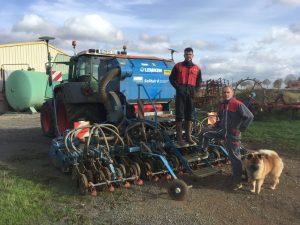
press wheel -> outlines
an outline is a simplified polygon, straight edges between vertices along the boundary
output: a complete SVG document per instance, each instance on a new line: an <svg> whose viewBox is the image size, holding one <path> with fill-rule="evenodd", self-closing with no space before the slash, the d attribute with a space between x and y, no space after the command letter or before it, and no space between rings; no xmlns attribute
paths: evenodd
<svg viewBox="0 0 300 225"><path fill-rule="evenodd" d="M181 201L185 199L188 192L188 187L184 181L178 179L174 179L170 184L168 188L168 193L173 200Z"/></svg>

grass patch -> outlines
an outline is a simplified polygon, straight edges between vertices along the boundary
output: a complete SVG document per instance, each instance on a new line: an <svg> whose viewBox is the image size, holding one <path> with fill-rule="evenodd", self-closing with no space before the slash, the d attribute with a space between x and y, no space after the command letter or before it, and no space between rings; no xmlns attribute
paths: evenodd
<svg viewBox="0 0 300 225"><path fill-rule="evenodd" d="M289 118L285 118L284 121L282 116L281 118L275 117L265 117L253 122L243 137L243 141L249 145L254 148L262 148L279 150L292 151L296 151L300 152L300 143L299 139L300 135L300 120L292 120Z"/></svg>
<svg viewBox="0 0 300 225"><path fill-rule="evenodd" d="M76 212L78 205L74 204L72 196L70 195L61 196L57 190L49 185L45 185L40 182L33 179L29 180L17 175L15 172L0 165L0 207L1 211L0 220L0 224L11 225L18 224L87 224L88 219L77 213ZM77 200L81 198L81 196L77 196Z"/></svg>

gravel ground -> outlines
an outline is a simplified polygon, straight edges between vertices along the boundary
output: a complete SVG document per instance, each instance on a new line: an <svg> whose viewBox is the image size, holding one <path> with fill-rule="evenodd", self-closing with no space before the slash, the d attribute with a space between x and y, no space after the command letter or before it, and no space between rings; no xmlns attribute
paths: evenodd
<svg viewBox="0 0 300 225"><path fill-rule="evenodd" d="M0 164L8 165L16 169L27 179L36 176L42 177L45 182L61 188L60 195L68 195L73 194L73 203L79 218L78 224L83 223L86 217L82 216L82 221L80 221L81 215L87 215L91 224L145 224L149 225L170 224L174 225L179 224L255 224L259 225L272 224L300 224L300 174L300 160L298 154L279 152L283 159L285 166L278 189L274 191L268 189L269 183L267 179L260 195L254 195L249 192L249 187L246 183L241 191L233 192L229 189L230 169L228 165L223 167L223 172L203 179L196 179L187 175L181 178L194 187L190 189L186 200L180 202L171 200L166 191L167 181L147 182L141 187L134 186L128 190L121 188L116 190L114 194L100 192L97 197L85 196L78 196L70 177L53 168L47 154L50 145L51 139L42 136L39 120L39 114L21 114L9 113L0 116ZM60 224L69 224L69 217L61 219Z"/></svg>

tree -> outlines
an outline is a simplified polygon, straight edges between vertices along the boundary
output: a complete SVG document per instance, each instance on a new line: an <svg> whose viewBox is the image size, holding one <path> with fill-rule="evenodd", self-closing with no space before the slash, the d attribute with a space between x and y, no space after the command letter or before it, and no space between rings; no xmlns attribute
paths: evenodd
<svg viewBox="0 0 300 225"><path fill-rule="evenodd" d="M289 82L292 81L296 81L297 79L295 75L294 74L290 74L286 76L284 80L284 82L287 86Z"/></svg>
<svg viewBox="0 0 300 225"><path fill-rule="evenodd" d="M269 88L269 86L271 83L272 82L268 79L266 79L261 83L264 85L268 88Z"/></svg>
<svg viewBox="0 0 300 225"><path fill-rule="evenodd" d="M280 79L275 80L273 83L273 87L279 89L281 88L283 81L284 80L280 78Z"/></svg>

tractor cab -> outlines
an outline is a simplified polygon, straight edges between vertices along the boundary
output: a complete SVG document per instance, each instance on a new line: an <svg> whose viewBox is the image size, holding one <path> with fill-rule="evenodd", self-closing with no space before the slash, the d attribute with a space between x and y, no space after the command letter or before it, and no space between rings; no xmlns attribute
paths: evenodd
<svg viewBox="0 0 300 225"><path fill-rule="evenodd" d="M113 55L105 54L100 54L98 53L100 52L93 49L89 49L91 50L83 51L72 57L71 58L69 68L69 78L68 76L69 81L84 81L93 80L91 79L97 80L99 79L100 65L102 60L106 60L110 58L111 59Z"/></svg>

